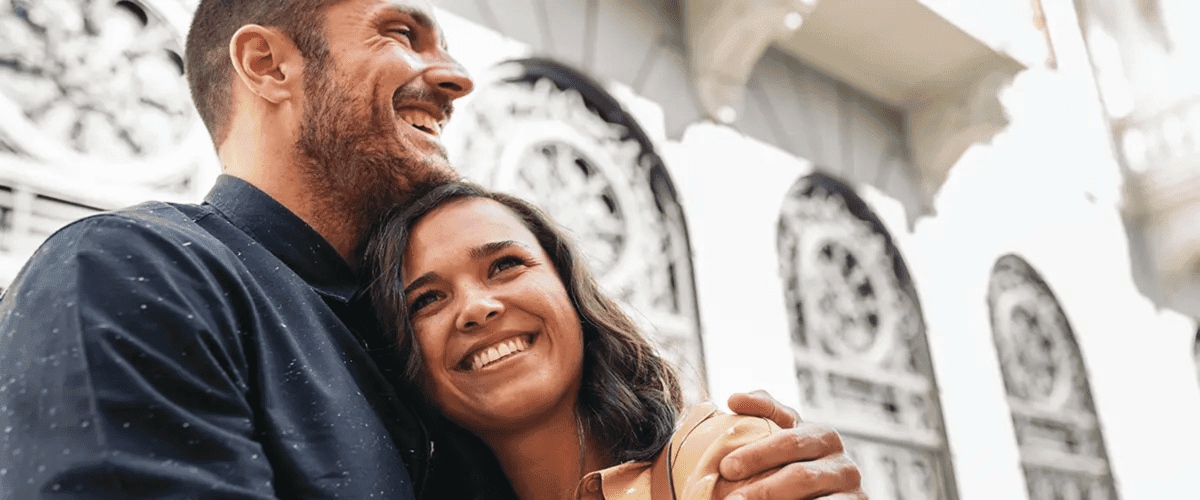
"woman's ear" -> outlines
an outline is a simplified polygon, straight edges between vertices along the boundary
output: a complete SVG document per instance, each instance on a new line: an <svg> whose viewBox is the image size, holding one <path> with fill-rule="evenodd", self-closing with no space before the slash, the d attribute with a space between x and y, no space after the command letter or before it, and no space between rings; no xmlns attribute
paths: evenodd
<svg viewBox="0 0 1200 500"><path fill-rule="evenodd" d="M238 81L251 92L272 103L279 104L302 93L302 72L305 60L299 51L289 38L277 30L257 25L252 24L243 26L231 37L229 51L233 68L238 77Z"/></svg>

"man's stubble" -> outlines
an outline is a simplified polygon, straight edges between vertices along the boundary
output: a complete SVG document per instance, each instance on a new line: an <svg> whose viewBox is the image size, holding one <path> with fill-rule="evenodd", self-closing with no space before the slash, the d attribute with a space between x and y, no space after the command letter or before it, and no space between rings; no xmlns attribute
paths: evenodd
<svg viewBox="0 0 1200 500"><path fill-rule="evenodd" d="M332 64L316 64L305 75L305 110L296 147L313 201L315 223L343 234L351 234L357 247L368 229L388 209L408 202L438 185L457 180L459 175L449 166L443 150L432 156L405 149L398 138L385 135L397 126L388 120L389 111L373 103L356 100L330 76L334 73ZM396 97L397 101L423 98L436 101L448 113L450 106L448 98L403 88Z"/></svg>

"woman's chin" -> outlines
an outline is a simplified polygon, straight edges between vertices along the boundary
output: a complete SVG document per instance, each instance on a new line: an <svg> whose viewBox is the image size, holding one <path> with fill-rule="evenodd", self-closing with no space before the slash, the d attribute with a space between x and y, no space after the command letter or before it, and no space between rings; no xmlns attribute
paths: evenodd
<svg viewBox="0 0 1200 500"><path fill-rule="evenodd" d="M453 407L444 407L443 412L461 426L481 436L488 435L517 433L534 429L555 419L557 415L565 410L569 413L573 411L575 398L570 398L565 392L531 384L515 387L511 384L498 390L480 395L469 402L461 402Z"/></svg>

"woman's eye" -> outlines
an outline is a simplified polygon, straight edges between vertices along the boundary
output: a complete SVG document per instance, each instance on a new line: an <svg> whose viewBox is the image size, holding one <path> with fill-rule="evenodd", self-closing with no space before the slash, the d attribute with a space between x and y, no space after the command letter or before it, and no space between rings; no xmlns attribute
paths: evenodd
<svg viewBox="0 0 1200 500"><path fill-rule="evenodd" d="M527 265L525 260L516 256L505 256L499 258L494 261L491 267L490 274L495 275L512 268Z"/></svg>
<svg viewBox="0 0 1200 500"><path fill-rule="evenodd" d="M410 316L416 314L422 309L436 301L438 298L437 293L430 291L418 295L408 306Z"/></svg>

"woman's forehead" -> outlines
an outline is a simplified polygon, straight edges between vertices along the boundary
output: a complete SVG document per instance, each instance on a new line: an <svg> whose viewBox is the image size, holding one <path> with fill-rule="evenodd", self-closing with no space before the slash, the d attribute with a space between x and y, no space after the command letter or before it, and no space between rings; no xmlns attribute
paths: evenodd
<svg viewBox="0 0 1200 500"><path fill-rule="evenodd" d="M411 260L421 260L422 253L428 251L444 252L467 251L480 246L500 241L514 241L533 250L540 249L536 238L519 216L508 207L492 199L474 197L452 201L431 211L417 222L413 228L411 240L406 250Z"/></svg>

